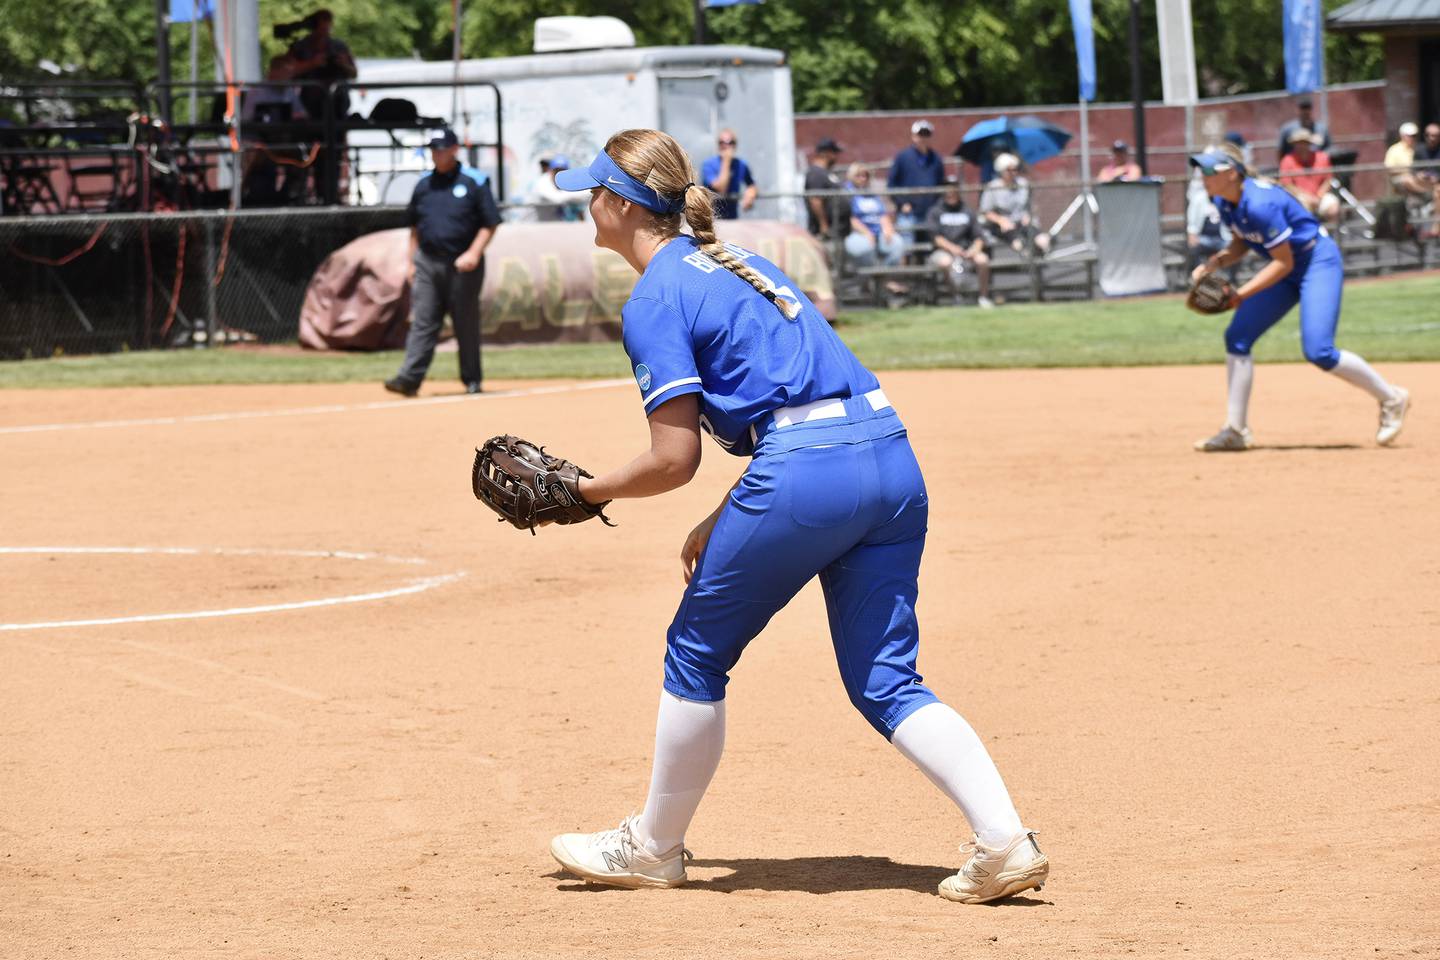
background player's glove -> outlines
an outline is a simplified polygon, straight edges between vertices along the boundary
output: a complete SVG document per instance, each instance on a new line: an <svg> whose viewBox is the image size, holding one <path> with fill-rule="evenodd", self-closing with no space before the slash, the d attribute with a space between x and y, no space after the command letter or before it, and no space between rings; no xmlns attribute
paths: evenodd
<svg viewBox="0 0 1440 960"><path fill-rule="evenodd" d="M608 502L596 505L589 504L579 495L578 478L593 476L571 462L552 456L536 445L515 436L503 435L492 438L477 449L472 471L472 485L475 496L516 528L534 531L535 527L550 523L574 524L598 517L608 526L615 526L602 512Z"/></svg>
<svg viewBox="0 0 1440 960"><path fill-rule="evenodd" d="M1235 292L1233 286L1216 272L1210 272L1192 284L1185 305L1194 312L1207 315L1221 313L1231 308Z"/></svg>

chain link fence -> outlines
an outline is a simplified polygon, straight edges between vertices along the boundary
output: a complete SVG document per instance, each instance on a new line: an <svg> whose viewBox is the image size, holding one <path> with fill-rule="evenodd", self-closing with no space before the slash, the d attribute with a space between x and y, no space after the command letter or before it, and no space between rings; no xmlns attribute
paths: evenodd
<svg viewBox="0 0 1440 960"><path fill-rule="evenodd" d="M303 295L314 271L331 252L365 233L406 226L406 211L400 207L371 207L137 215L128 214L0 219L0 359L242 342L290 342L296 338Z"/></svg>

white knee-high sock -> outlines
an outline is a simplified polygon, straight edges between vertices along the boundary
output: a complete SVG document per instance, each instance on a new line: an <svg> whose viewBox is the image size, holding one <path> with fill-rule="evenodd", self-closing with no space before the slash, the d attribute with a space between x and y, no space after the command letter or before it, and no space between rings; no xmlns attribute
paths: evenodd
<svg viewBox="0 0 1440 960"><path fill-rule="evenodd" d="M892 736L892 743L959 807L982 844L991 847L1003 847L1023 831L1022 824L993 760L971 726L950 706L937 702L918 709L903 721Z"/></svg>
<svg viewBox="0 0 1440 960"><path fill-rule="evenodd" d="M1340 359L1338 364L1329 372L1369 393L1373 397L1382 403L1396 398L1393 387L1386 381L1361 357L1347 350L1339 350Z"/></svg>
<svg viewBox="0 0 1440 960"><path fill-rule="evenodd" d="M1244 430L1247 426L1249 400L1253 383L1254 365L1252 356L1227 353L1226 361L1227 381L1227 424L1237 430Z"/></svg>
<svg viewBox="0 0 1440 960"><path fill-rule="evenodd" d="M637 825L641 840L652 855L664 853L683 843L685 833L717 768L723 751L725 731L724 701L706 702L685 700L662 690L658 712L652 778L646 803Z"/></svg>

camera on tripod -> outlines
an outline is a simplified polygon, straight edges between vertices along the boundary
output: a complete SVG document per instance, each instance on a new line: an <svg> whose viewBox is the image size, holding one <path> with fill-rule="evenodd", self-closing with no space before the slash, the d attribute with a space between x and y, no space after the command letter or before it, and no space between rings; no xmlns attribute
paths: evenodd
<svg viewBox="0 0 1440 960"><path fill-rule="evenodd" d="M274 24L272 33L276 40L285 40L302 31L313 31L323 14L317 12L297 21Z"/></svg>

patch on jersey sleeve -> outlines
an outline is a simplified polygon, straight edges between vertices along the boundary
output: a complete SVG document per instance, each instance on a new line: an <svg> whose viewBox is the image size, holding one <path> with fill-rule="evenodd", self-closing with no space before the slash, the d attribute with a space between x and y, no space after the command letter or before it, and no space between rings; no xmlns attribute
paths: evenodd
<svg viewBox="0 0 1440 960"><path fill-rule="evenodd" d="M652 380L652 373L646 364L642 363L636 366L634 371L637 382L642 393L649 390Z"/></svg>

